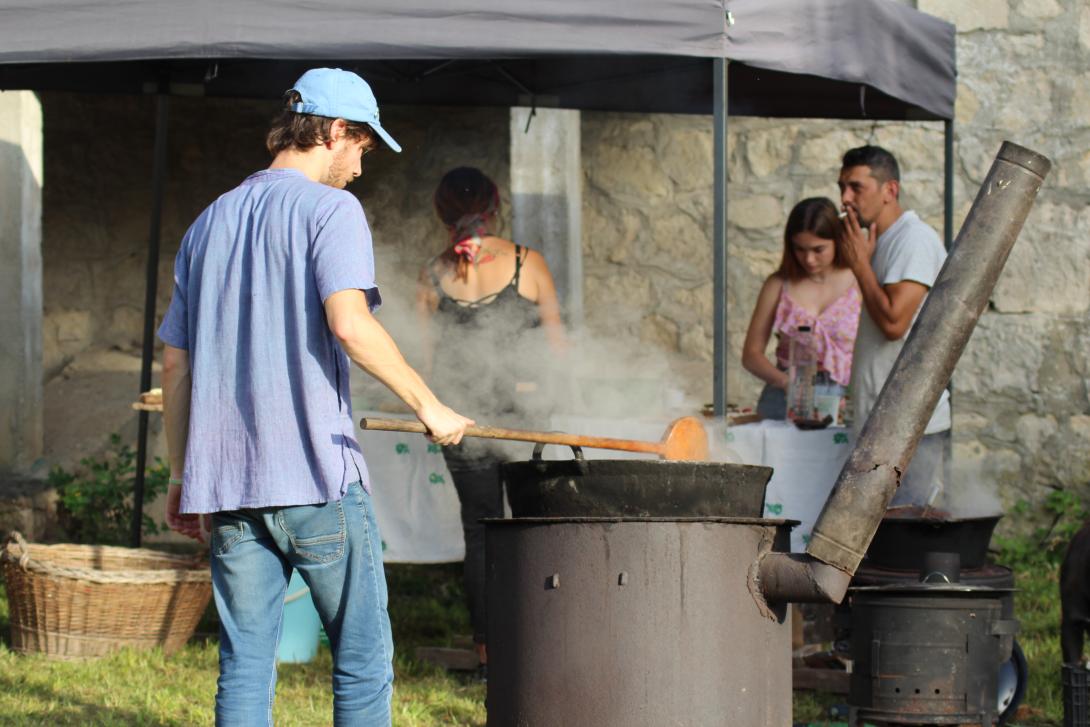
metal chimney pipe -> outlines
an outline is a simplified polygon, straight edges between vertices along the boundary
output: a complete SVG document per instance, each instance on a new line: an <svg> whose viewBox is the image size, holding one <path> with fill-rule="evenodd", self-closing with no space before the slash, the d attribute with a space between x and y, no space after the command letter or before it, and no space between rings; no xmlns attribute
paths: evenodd
<svg viewBox="0 0 1090 727"><path fill-rule="evenodd" d="M769 601L841 600L872 539L940 397L991 294L1009 254L1052 164L1046 157L1009 142L1004 142L975 200L967 218L901 352L813 530L805 557L771 553L760 562L761 591Z"/></svg>

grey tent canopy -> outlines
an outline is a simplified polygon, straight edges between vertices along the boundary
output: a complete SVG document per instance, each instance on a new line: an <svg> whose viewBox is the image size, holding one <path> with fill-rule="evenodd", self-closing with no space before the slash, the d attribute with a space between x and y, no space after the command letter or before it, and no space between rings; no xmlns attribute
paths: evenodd
<svg viewBox="0 0 1090 727"><path fill-rule="evenodd" d="M842 118L951 119L955 92L954 27L892 0L464 0L321 0L315 3L253 0L0 0L0 88L141 93L160 89L217 96L278 97L304 69L322 63L355 69L371 82L382 103L462 105L534 105L584 109L708 114L713 100L712 58L730 58L730 106L732 115Z"/></svg>

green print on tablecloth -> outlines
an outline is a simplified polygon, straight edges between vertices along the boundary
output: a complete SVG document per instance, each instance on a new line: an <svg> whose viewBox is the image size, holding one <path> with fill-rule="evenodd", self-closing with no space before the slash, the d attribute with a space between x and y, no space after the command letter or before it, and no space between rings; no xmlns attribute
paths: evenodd
<svg viewBox="0 0 1090 727"><path fill-rule="evenodd" d="M395 451L398 455L402 455L409 454L410 450L408 444L404 443L397 443L395 446Z"/></svg>
<svg viewBox="0 0 1090 727"><path fill-rule="evenodd" d="M725 439L727 442L731 442L735 441L735 436L733 432L727 431L725 434Z"/></svg>
<svg viewBox="0 0 1090 727"><path fill-rule="evenodd" d="M444 476L438 473L433 472L429 476L429 482L432 484L444 484L445 480Z"/></svg>
<svg viewBox="0 0 1090 727"><path fill-rule="evenodd" d="M833 440L834 444L848 444L848 435L844 432L838 432L833 434Z"/></svg>
<svg viewBox="0 0 1090 727"><path fill-rule="evenodd" d="M783 505L780 503L766 503L766 509L770 514L775 515L781 515L783 511Z"/></svg>
<svg viewBox="0 0 1090 727"><path fill-rule="evenodd" d="M436 444L432 443L427 446L427 452L430 454L441 454L442 450L441 445Z"/></svg>

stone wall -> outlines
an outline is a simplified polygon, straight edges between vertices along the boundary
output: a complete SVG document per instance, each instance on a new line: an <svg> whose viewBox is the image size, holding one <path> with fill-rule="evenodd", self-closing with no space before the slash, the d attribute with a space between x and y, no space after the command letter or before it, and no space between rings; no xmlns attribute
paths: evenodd
<svg viewBox="0 0 1090 727"><path fill-rule="evenodd" d="M1039 502L1052 487L1070 487L1090 496L1090 100L1090 6L1076 0L992 0L969 3L958 0L918 0L918 8L956 23L959 77L956 126L955 230L960 226L1002 140L1009 139L1050 156L1055 166L953 379L954 479L959 486L996 482L1005 505L1021 498ZM706 118L584 114L586 293L590 325L604 332L614 329L619 318L626 334L709 363L712 349L710 120ZM785 214L796 201L811 195L836 196L835 177L842 151L862 143L877 143L896 153L903 167L905 204L942 232L943 131L940 123L879 124L731 118L729 136L729 400L744 405L753 404L761 384L740 367L740 348L757 290L780 260ZM710 398L710 365L704 368L702 395Z"/></svg>
<svg viewBox="0 0 1090 727"><path fill-rule="evenodd" d="M1051 488L1090 485L1090 84L1090 7L1077 0L918 0L917 7L957 23L959 79L956 128L956 230L1003 138L1050 155L1056 165L954 378L954 465L959 482L999 482L1004 501L1041 498ZM681 362L679 381L699 401L711 400L712 304L711 260L712 181L710 117L584 113L583 118L585 301L588 329L601 336L637 341ZM56 373L74 354L95 347L135 348L140 337L154 104L145 98L43 94L46 179L44 202L45 354L47 373ZM859 123L730 119L729 399L743 405L754 403L760 384L740 367L740 348L757 290L781 258L783 221L794 202L813 194L836 198L835 177L843 150L869 141L890 148L902 162L904 202L940 231L942 227L942 127L936 123ZM443 235L431 212L431 194L442 170L458 164L477 164L508 190L508 111L389 108L383 115L407 151L400 156L382 152L366 157L364 178L350 189L362 197L375 231L376 248L392 321L406 311L415 269L443 245ZM268 160L260 140L274 104L206 99L172 100L170 160L160 273L160 312L169 300L172 257L185 227L206 203Z"/></svg>
<svg viewBox="0 0 1090 727"><path fill-rule="evenodd" d="M584 257L588 325L603 332L617 331L705 363L705 375L690 381L690 393L711 401L712 315L712 142L710 118L664 115L592 114L584 114L583 137L585 174ZM729 401L744 406L754 404L762 383L740 367L741 347L758 290L779 264L783 249L783 226L790 208L803 197L824 196L838 201L836 178L842 151L864 143L876 143L893 148L903 165L903 201L939 230L942 224L942 153L943 138L941 123L865 124L815 120L791 123L765 119L733 118L729 122L728 261Z"/></svg>
<svg viewBox="0 0 1090 727"><path fill-rule="evenodd" d="M45 125L45 165L48 182L44 191L44 364L49 379L81 352L93 348L140 349L151 194L151 176L155 102L152 98L48 93L41 95ZM443 171L462 164L477 165L493 176L502 189L508 189L507 147L508 117L507 109L421 109L384 107L386 127L395 131L404 153L379 151L364 158L364 176L349 188L363 200L374 234L380 285L396 309L412 294L403 288L416 279L417 266L440 250L447 239L432 211L431 196ZM171 99L167 182L163 215L158 310L161 317L171 295L173 263L182 234L199 212L217 196L269 162L262 138L277 104L200 98Z"/></svg>

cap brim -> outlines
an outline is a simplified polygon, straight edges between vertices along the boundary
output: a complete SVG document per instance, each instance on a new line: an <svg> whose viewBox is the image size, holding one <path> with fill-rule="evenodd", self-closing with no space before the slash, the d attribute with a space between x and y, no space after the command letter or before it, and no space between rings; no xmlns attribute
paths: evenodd
<svg viewBox="0 0 1090 727"><path fill-rule="evenodd" d="M387 146L395 152L401 153L402 149L400 145L377 123L373 122L368 122L369 126L375 131Z"/></svg>

